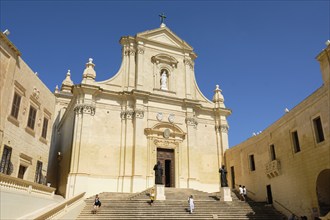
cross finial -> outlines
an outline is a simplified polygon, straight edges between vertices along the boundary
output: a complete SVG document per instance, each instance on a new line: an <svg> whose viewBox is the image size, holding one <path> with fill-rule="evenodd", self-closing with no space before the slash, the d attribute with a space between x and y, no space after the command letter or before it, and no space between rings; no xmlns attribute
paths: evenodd
<svg viewBox="0 0 330 220"><path fill-rule="evenodd" d="M161 18L161 25L164 24L164 21L166 17L164 13L162 13L158 16Z"/></svg>

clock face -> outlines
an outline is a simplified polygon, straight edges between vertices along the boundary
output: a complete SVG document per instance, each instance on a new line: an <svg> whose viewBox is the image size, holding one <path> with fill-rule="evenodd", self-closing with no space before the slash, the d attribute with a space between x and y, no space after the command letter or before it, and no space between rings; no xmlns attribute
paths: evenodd
<svg viewBox="0 0 330 220"><path fill-rule="evenodd" d="M168 118L168 121L171 123L173 123L175 118L175 115L174 114L170 114Z"/></svg>
<svg viewBox="0 0 330 220"><path fill-rule="evenodd" d="M157 113L156 117L158 121L162 121L163 117L163 114L159 112L160 113Z"/></svg>

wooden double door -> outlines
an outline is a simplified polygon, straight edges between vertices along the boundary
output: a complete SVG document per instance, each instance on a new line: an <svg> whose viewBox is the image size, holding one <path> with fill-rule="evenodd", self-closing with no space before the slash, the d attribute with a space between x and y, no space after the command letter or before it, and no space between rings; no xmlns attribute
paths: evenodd
<svg viewBox="0 0 330 220"><path fill-rule="evenodd" d="M163 169L163 174L162 181L166 188L167 187L175 187L175 165L174 150L172 149L157 148L157 161L160 161L161 164Z"/></svg>

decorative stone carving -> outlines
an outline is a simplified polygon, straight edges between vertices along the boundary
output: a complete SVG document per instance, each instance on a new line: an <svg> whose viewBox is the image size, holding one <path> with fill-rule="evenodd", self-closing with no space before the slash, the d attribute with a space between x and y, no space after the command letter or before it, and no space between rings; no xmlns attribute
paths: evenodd
<svg viewBox="0 0 330 220"><path fill-rule="evenodd" d="M160 147L167 147L168 146L170 142L167 140L161 140L155 139L154 142L154 144Z"/></svg>
<svg viewBox="0 0 330 220"><path fill-rule="evenodd" d="M134 113L134 111L132 110L127 110L126 113L126 119L130 119L129 120L133 119Z"/></svg>
<svg viewBox="0 0 330 220"><path fill-rule="evenodd" d="M215 130L218 132L228 133L229 127L228 125L215 125Z"/></svg>
<svg viewBox="0 0 330 220"><path fill-rule="evenodd" d="M144 110L140 109L136 109L135 112L135 117L141 119L143 119L144 115Z"/></svg>
<svg viewBox="0 0 330 220"><path fill-rule="evenodd" d="M160 113L157 113L156 117L158 121L162 121L163 117L163 114L159 112Z"/></svg>
<svg viewBox="0 0 330 220"><path fill-rule="evenodd" d="M175 119L175 115L171 113L170 115L169 113L168 121L171 123L173 123Z"/></svg>
<svg viewBox="0 0 330 220"><path fill-rule="evenodd" d="M91 114L92 116L95 115L95 107L89 104L77 104L74 108L74 112L77 114Z"/></svg>
<svg viewBox="0 0 330 220"><path fill-rule="evenodd" d="M280 175L280 168L281 168L279 160L274 160L266 164L266 174L268 178L273 178L279 175Z"/></svg>
<svg viewBox="0 0 330 220"><path fill-rule="evenodd" d="M154 139L153 141L156 146L161 147L173 148L178 147L179 143L175 142L174 140L164 139Z"/></svg>
<svg viewBox="0 0 330 220"><path fill-rule="evenodd" d="M162 63L167 64L173 67L173 68L177 67L178 61L173 57L169 55L165 54L159 54L157 55L152 57L151 60L152 63L156 63L157 64Z"/></svg>
<svg viewBox="0 0 330 220"><path fill-rule="evenodd" d="M185 121L186 121L187 125L196 127L198 124L198 122L196 118L194 117L187 117Z"/></svg>
<svg viewBox="0 0 330 220"><path fill-rule="evenodd" d="M229 126L227 125L220 125L220 128L221 132L228 133Z"/></svg>
<svg viewBox="0 0 330 220"><path fill-rule="evenodd" d="M124 110L126 111L122 111L121 114L121 119L129 119L129 120L133 119L134 113L136 113L132 110Z"/></svg>
<svg viewBox="0 0 330 220"><path fill-rule="evenodd" d="M122 111L120 115L121 119L125 119L132 120L134 116L137 118L143 118L144 116L144 111L139 109L134 111L132 110L126 110Z"/></svg>
<svg viewBox="0 0 330 220"><path fill-rule="evenodd" d="M124 56L135 56L136 50L133 48L125 48L124 51Z"/></svg>
<svg viewBox="0 0 330 220"><path fill-rule="evenodd" d="M90 57L88 63L86 63L86 67L83 73L83 82L84 80L84 79L93 80L91 81L95 80L96 76L96 71L94 70L95 64L93 63L93 59L91 58Z"/></svg>
<svg viewBox="0 0 330 220"><path fill-rule="evenodd" d="M169 129L165 129L163 135L165 139L168 139L170 137L171 131Z"/></svg>
<svg viewBox="0 0 330 220"><path fill-rule="evenodd" d="M140 54L144 54L145 51L143 46L138 46L137 49L137 53Z"/></svg>
<svg viewBox="0 0 330 220"><path fill-rule="evenodd" d="M32 93L32 96L37 99L39 98L40 92L35 86Z"/></svg>
<svg viewBox="0 0 330 220"><path fill-rule="evenodd" d="M124 120L126 116L126 112L124 111L123 110L120 114L121 119Z"/></svg>
<svg viewBox="0 0 330 220"><path fill-rule="evenodd" d="M184 60L184 64L190 67L190 69L193 69L194 68L194 64L192 60L188 59L185 58Z"/></svg>

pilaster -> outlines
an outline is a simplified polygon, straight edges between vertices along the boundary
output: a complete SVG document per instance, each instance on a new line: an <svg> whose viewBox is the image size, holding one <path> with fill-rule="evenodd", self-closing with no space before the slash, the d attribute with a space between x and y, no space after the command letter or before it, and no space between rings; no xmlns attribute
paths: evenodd
<svg viewBox="0 0 330 220"><path fill-rule="evenodd" d="M138 43L136 51L136 88L139 90L143 90L144 76L143 78L144 70L144 54L145 50L144 47L143 42L138 42Z"/></svg>
<svg viewBox="0 0 330 220"><path fill-rule="evenodd" d="M192 99L192 95L191 93L193 82L192 84L193 77L192 79L193 71L193 61L189 58L184 58L183 63L184 61L185 71L185 81L186 79L185 86L186 84L185 89L186 89L185 94L186 92L186 98Z"/></svg>
<svg viewBox="0 0 330 220"><path fill-rule="evenodd" d="M188 188L194 188L194 184L199 181L199 179L198 164L194 162L199 160L197 160L197 158L199 149L197 148L195 144L197 143L196 137L197 125L198 125L197 120L193 114L191 109L190 109L186 116L185 123L186 121L187 137L187 143L188 163Z"/></svg>
<svg viewBox="0 0 330 220"><path fill-rule="evenodd" d="M144 125L146 122L146 118L144 115L144 111L143 100L139 99L136 100L136 105L134 111L134 119L133 117L134 125L134 135L133 158L133 192L137 192L141 191L145 189L145 180L147 173L146 174L147 160L147 149L146 147L147 143L146 139L141 137L144 137Z"/></svg>

